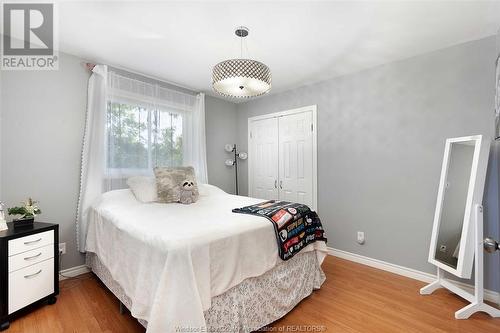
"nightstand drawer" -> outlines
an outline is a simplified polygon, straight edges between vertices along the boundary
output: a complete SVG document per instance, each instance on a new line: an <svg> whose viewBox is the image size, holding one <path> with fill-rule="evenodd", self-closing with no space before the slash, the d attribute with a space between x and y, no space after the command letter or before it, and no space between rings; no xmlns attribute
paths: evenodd
<svg viewBox="0 0 500 333"><path fill-rule="evenodd" d="M16 271L9 274L8 301L8 313L10 314L44 297L54 293L54 259L52 258L39 263Z"/></svg>
<svg viewBox="0 0 500 333"><path fill-rule="evenodd" d="M9 272L12 272L22 268L27 267L32 265L54 257L54 244L50 244L39 248L28 251L15 255L9 257L9 261L8 265L9 269Z"/></svg>
<svg viewBox="0 0 500 333"><path fill-rule="evenodd" d="M8 248L9 256L15 255L24 252L51 244L54 244L54 233L51 229L51 231L47 231L15 239L8 241Z"/></svg>

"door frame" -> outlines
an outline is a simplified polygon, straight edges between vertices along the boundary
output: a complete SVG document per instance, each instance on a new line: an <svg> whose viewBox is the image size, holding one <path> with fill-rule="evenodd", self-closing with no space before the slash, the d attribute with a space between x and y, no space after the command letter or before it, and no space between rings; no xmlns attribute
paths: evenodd
<svg viewBox="0 0 500 333"><path fill-rule="evenodd" d="M318 158L317 149L317 105L310 105L308 106L272 113L251 117L248 118L247 134L248 140L248 151L250 153L251 141L251 123L255 121L263 120L272 118L276 118L310 111L312 114L312 146L313 151L312 164L313 162L312 171L313 187L312 196L313 207L310 209L317 211L318 186L317 185L317 156ZM249 153L248 174L248 186L249 196L253 196L253 190L252 163L250 162L251 154Z"/></svg>

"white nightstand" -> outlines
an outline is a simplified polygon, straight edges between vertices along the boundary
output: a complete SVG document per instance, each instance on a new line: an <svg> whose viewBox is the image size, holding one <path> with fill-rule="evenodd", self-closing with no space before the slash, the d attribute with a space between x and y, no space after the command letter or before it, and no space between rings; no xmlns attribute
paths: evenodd
<svg viewBox="0 0 500 333"><path fill-rule="evenodd" d="M53 224L36 222L31 226L15 228L12 223L8 223L9 230L0 231L0 331L9 328L11 318L21 310L26 308L35 303L46 301L50 304L56 303L56 296L59 292L58 275L59 268L58 235L58 224Z"/></svg>

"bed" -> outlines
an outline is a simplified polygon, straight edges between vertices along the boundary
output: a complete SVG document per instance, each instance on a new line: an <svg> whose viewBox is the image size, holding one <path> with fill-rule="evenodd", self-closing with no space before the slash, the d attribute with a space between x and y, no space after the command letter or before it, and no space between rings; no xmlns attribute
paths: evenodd
<svg viewBox="0 0 500 333"><path fill-rule="evenodd" d="M189 205L176 204L144 203L137 201L129 189L106 192L91 208L86 245L87 262L91 269L145 327L148 332L252 332L282 317L315 289L319 289L325 278L320 266L327 252L325 242L317 242L309 245L291 259L285 262L279 258L273 225L262 217L231 213L232 208L255 204L263 200L227 194L213 185L200 185L200 198L196 203Z"/></svg>

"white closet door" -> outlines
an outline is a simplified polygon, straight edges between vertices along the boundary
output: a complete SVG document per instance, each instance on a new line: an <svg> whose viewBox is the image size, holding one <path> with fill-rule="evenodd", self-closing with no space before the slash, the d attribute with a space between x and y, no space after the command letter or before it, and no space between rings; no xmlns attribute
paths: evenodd
<svg viewBox="0 0 500 333"><path fill-rule="evenodd" d="M270 118L251 122L251 126L250 131L251 135L250 140L251 140L249 156L249 160L251 167L250 196L263 199L278 199L278 122L278 118Z"/></svg>
<svg viewBox="0 0 500 333"><path fill-rule="evenodd" d="M313 151L312 112L303 112L279 117L279 185L280 191L279 196L280 200L303 203L313 208Z"/></svg>

